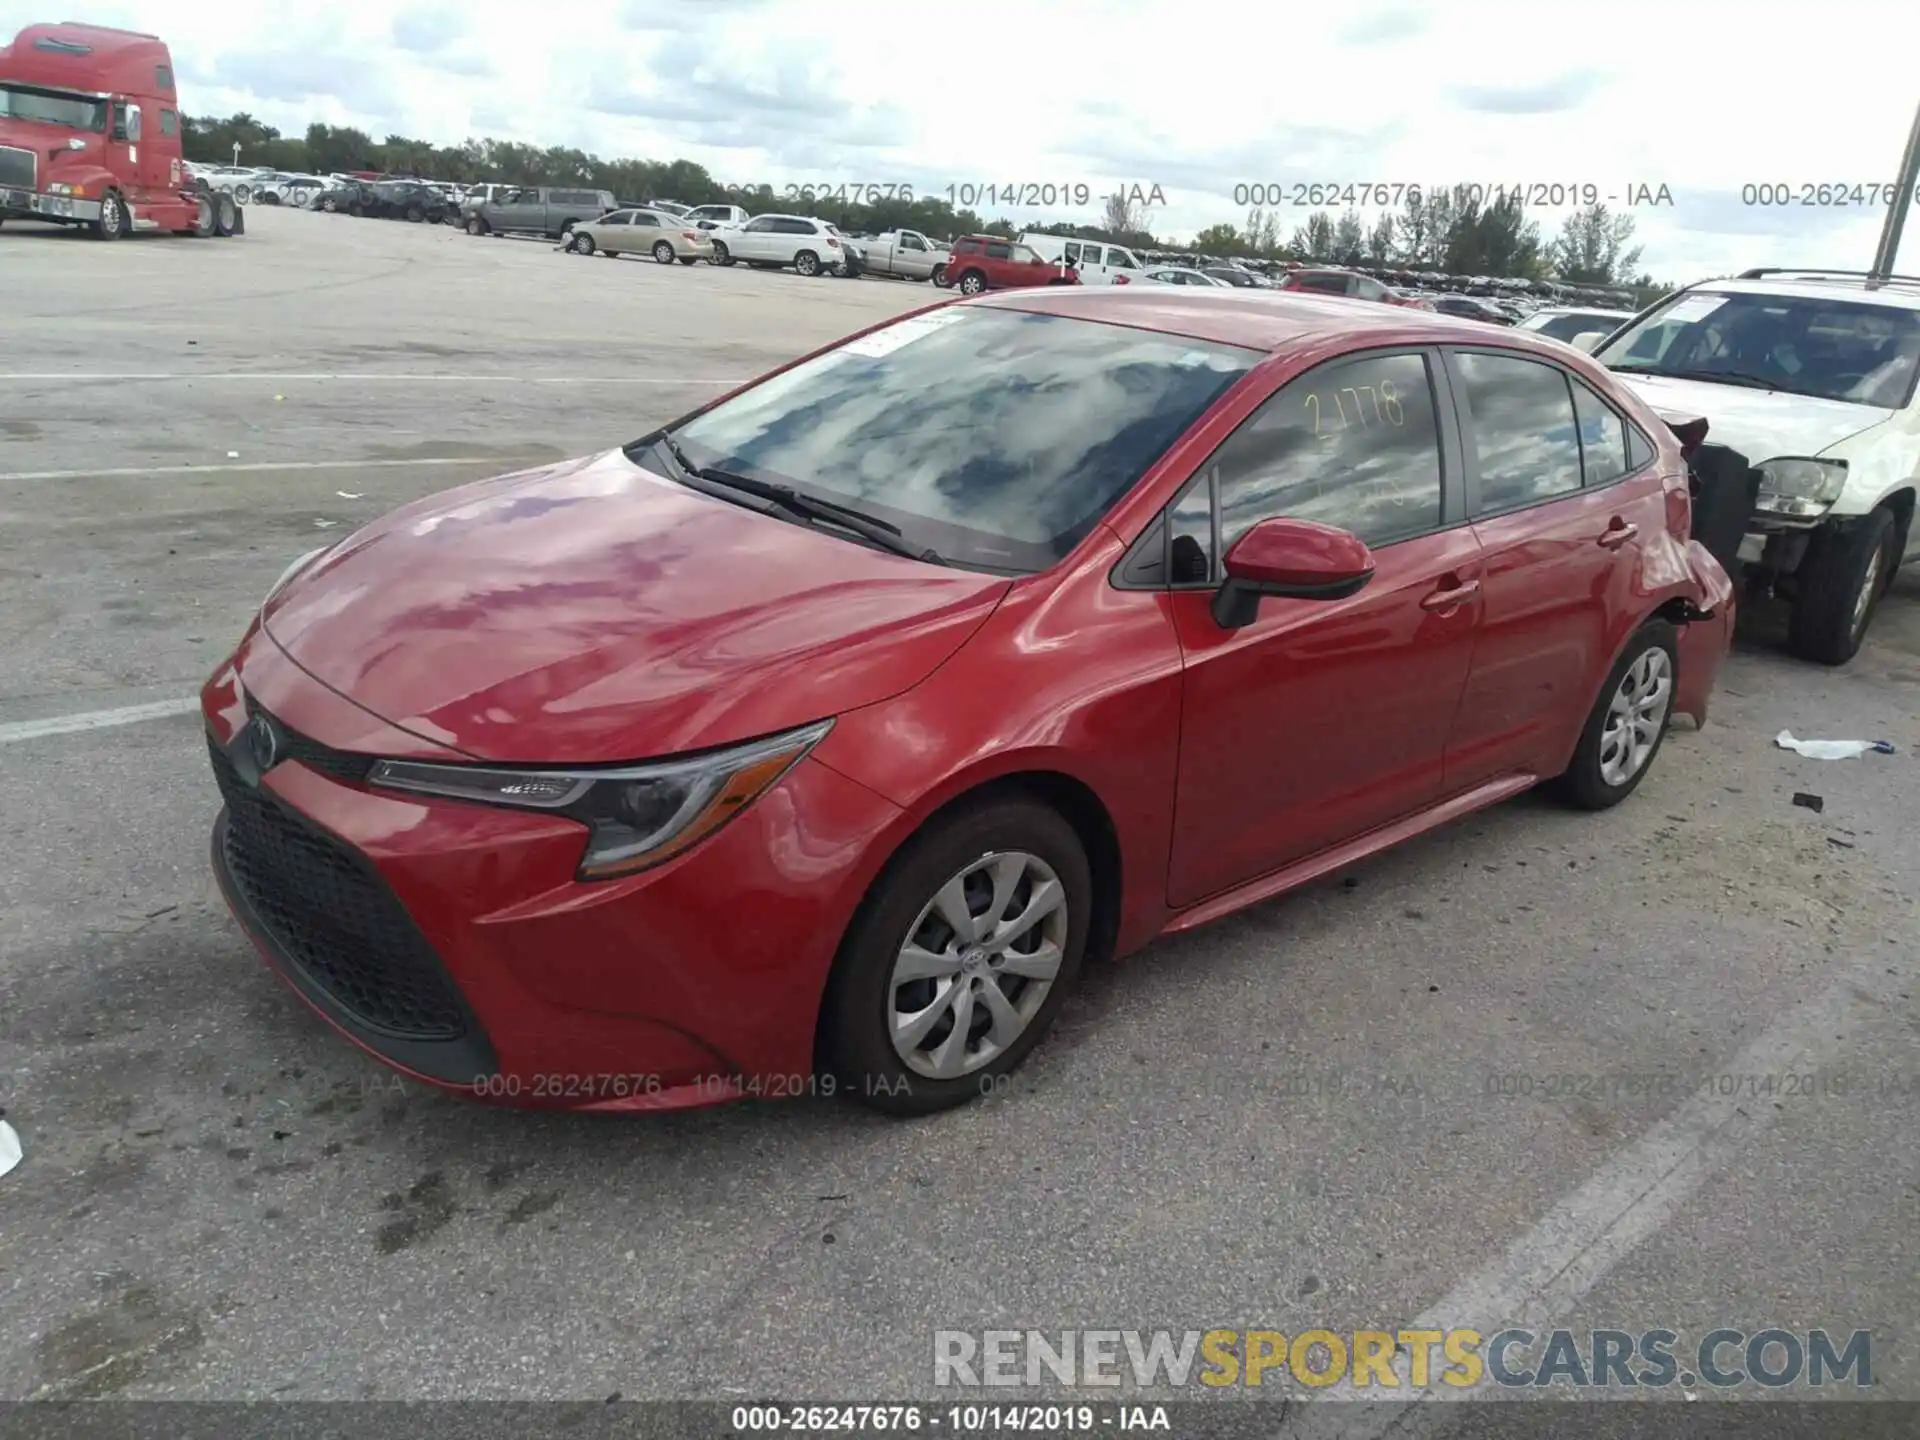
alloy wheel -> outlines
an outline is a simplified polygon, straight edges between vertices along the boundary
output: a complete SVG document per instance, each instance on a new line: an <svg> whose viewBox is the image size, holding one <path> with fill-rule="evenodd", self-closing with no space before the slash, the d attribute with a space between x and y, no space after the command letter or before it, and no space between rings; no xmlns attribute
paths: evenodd
<svg viewBox="0 0 1920 1440"><path fill-rule="evenodd" d="M1055 871L1040 857L1021 850L982 855L952 876L923 907L896 956L888 986L888 1029L896 1055L912 1072L937 1080L960 1079L988 1065L1017 1041L1044 1004L1066 956L1069 913L1065 888Z"/></svg>
<svg viewBox="0 0 1920 1440"><path fill-rule="evenodd" d="M1868 560L1853 607L1851 622L1851 632L1857 641L1865 629L1879 584L1885 547L1877 545Z"/></svg>
<svg viewBox="0 0 1920 1440"><path fill-rule="evenodd" d="M1598 759L1601 777L1608 786L1623 786L1645 767L1663 732L1672 698L1672 665L1664 648L1649 647L1625 672L1610 703L1600 739Z"/></svg>

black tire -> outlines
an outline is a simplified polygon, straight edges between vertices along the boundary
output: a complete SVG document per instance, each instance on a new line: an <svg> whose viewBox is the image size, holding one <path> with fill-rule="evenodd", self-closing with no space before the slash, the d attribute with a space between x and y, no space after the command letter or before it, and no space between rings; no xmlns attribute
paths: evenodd
<svg viewBox="0 0 1920 1440"><path fill-rule="evenodd" d="M932 284L940 288L948 288L947 268L943 263L935 267L930 276Z"/></svg>
<svg viewBox="0 0 1920 1440"><path fill-rule="evenodd" d="M219 193L215 200L215 233L222 237L231 237L234 232L238 210L234 196L229 192L224 191Z"/></svg>
<svg viewBox="0 0 1920 1440"><path fill-rule="evenodd" d="M125 200L117 190L108 190L101 196L101 217L90 226L94 238L104 241L116 241L131 231L131 220Z"/></svg>
<svg viewBox="0 0 1920 1440"><path fill-rule="evenodd" d="M693 257L681 257L679 263L685 266L693 266L699 262L699 257L695 256Z"/></svg>
<svg viewBox="0 0 1920 1440"><path fill-rule="evenodd" d="M330 213L335 213L338 209L338 203L336 199L331 197L327 197L322 200L319 208L325 212Z"/></svg>
<svg viewBox="0 0 1920 1440"><path fill-rule="evenodd" d="M1552 783L1559 798L1579 808L1596 811L1613 807L1633 792L1653 767L1671 722L1673 700L1678 688L1679 668L1676 630L1671 623L1658 618L1648 620L1633 634L1603 684L1583 729L1569 768ZM1623 781L1611 782L1602 771L1603 751L1612 707L1628 674L1652 651L1664 652L1667 686L1663 712L1649 753Z"/></svg>
<svg viewBox="0 0 1920 1440"><path fill-rule="evenodd" d="M658 264L669 265L673 263L676 257L674 250L670 242L663 239L656 242L651 251L652 257Z"/></svg>
<svg viewBox="0 0 1920 1440"><path fill-rule="evenodd" d="M208 192L202 191L196 195L196 211L192 227L192 234L197 238L211 238L216 232L217 213L212 197Z"/></svg>
<svg viewBox="0 0 1920 1440"><path fill-rule="evenodd" d="M1086 852L1072 826L1056 810L1030 799L1009 797L985 802L935 822L905 844L873 886L842 943L822 1008L821 1057L844 1091L873 1108L897 1116L925 1115L958 1106L994 1089L993 1079L1012 1071L1043 1038L1077 978L1093 916L1093 882ZM993 852L1018 850L1036 857L1052 869L1066 892L1066 933L1059 970L1041 1004L1019 1035L989 1062L954 1080L933 1080L910 1069L894 1049L890 1033L894 964L911 928L937 891L968 865Z"/></svg>
<svg viewBox="0 0 1920 1440"><path fill-rule="evenodd" d="M1789 621L1788 648L1799 658L1831 666L1844 665L1857 654L1878 603L1892 577L1898 557L1894 552L1898 529L1893 513L1882 507L1848 528L1817 535L1797 573L1798 586Z"/></svg>
<svg viewBox="0 0 1920 1440"><path fill-rule="evenodd" d="M976 270L968 270L959 277L958 288L963 295L971 296L983 293L987 287L986 277L983 272Z"/></svg>
<svg viewBox="0 0 1920 1440"><path fill-rule="evenodd" d="M718 266L729 267L735 264L735 258L723 243L716 241L713 247L712 263Z"/></svg>
<svg viewBox="0 0 1920 1440"><path fill-rule="evenodd" d="M471 236L477 237L487 234L489 226L481 217L474 216L467 219L465 227L467 233Z"/></svg>
<svg viewBox="0 0 1920 1440"><path fill-rule="evenodd" d="M417 206L410 206L406 212L405 218L411 223L422 223L426 217L423 209Z"/></svg>
<svg viewBox="0 0 1920 1440"><path fill-rule="evenodd" d="M821 271L821 265L818 256L810 250L801 250L794 257L793 266L799 275L810 278L818 275Z"/></svg>
<svg viewBox="0 0 1920 1440"><path fill-rule="evenodd" d="M592 236L583 232L573 232L566 243L567 247L577 254L583 256L592 256L595 246Z"/></svg>

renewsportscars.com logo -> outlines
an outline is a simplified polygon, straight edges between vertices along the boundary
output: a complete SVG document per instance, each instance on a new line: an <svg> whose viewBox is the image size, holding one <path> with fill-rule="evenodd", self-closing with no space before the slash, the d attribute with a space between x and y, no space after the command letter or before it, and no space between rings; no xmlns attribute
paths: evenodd
<svg viewBox="0 0 1920 1440"><path fill-rule="evenodd" d="M1513 1327L1488 1335L1470 1329L1304 1330L1291 1335L1267 1329L1153 1330L1033 1330L935 1331L934 1384L941 1387L1119 1387L1152 1388L1298 1386L1330 1393L1333 1387L1368 1390L1450 1388L1685 1388L1873 1386L1871 1333L1855 1329L1839 1344L1825 1328L1797 1331L1770 1326L1756 1331L1717 1328L1688 1345L1674 1329L1535 1332Z"/></svg>

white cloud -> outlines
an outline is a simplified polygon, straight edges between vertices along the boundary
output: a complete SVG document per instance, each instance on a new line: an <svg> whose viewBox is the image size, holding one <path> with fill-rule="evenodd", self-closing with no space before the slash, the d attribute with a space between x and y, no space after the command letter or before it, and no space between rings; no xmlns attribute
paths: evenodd
<svg viewBox="0 0 1920 1440"><path fill-rule="evenodd" d="M1593 185L1603 197L1666 184L1674 204L1635 210L1648 269L1676 280L1758 263L1868 264L1880 211L1742 205L1743 185L1891 181L1917 94L1904 35L1912 0L1863 0L1832 23L1716 0L1627 0L1556 7L1472 0L1442 6L1362 0L1331 20L1306 12L1207 9L1171 0L984 0L914 8L887 24L870 5L825 12L811 0L581 0L537 7L518 0L299 3L246 0L215 6L171 0L99 0L90 18L159 32L172 44L189 111L218 114L244 109L294 134L314 119L451 143L475 134L657 159L691 158L731 182L963 185L1161 186L1155 228L1176 235L1245 217L1234 188L1247 183ZM0 0L0 32L42 17L39 0ZM1283 230L1305 219L1310 207L1284 207Z"/></svg>

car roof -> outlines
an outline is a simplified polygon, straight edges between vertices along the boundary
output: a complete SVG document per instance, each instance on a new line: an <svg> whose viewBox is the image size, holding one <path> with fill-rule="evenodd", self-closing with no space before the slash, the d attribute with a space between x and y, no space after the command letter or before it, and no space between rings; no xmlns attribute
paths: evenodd
<svg viewBox="0 0 1920 1440"><path fill-rule="evenodd" d="M1064 286L992 293L966 303L1116 324L1272 353L1314 340L1343 334L1382 344L1466 344L1531 350L1563 363L1565 348L1505 329L1491 329L1482 322L1426 311L1296 291L1254 291L1231 288Z"/></svg>
<svg viewBox="0 0 1920 1440"><path fill-rule="evenodd" d="M1808 276L1801 278L1729 278L1697 282L1689 291L1781 296L1787 298L1831 300L1920 310L1920 285L1897 282L1871 289L1858 277L1838 277L1822 278Z"/></svg>

